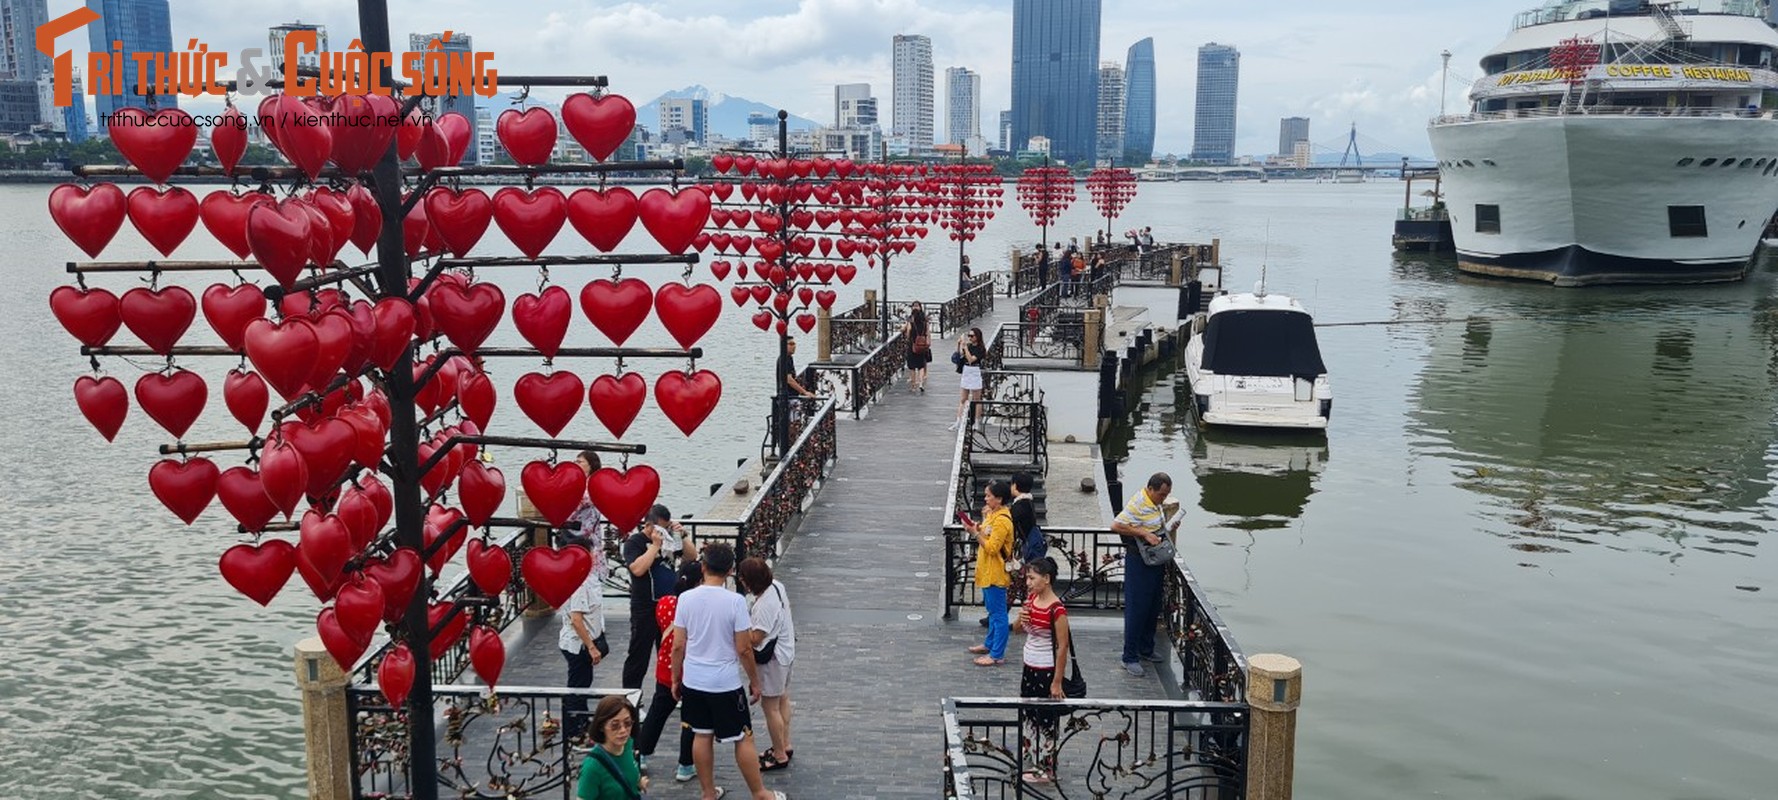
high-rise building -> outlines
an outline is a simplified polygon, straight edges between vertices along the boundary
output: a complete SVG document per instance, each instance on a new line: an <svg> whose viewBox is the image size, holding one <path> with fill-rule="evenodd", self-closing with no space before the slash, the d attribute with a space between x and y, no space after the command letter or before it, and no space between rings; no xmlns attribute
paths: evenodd
<svg viewBox="0 0 1778 800"><path fill-rule="evenodd" d="M999 115L998 134L998 150L1012 152L1012 112L1008 110L1002 110Z"/></svg>
<svg viewBox="0 0 1778 800"><path fill-rule="evenodd" d="M319 53L329 49L326 30L324 26L300 23L300 21L274 26L268 30L270 63L275 68L282 69L285 63L285 41L288 34L300 31L313 31L316 36L316 46L314 52L302 52L298 54L297 64L299 68L319 69Z"/></svg>
<svg viewBox="0 0 1778 800"><path fill-rule="evenodd" d="M869 83L854 83L835 85L834 100L835 104L834 123L836 128L851 127L857 122L856 116L860 101L871 100L874 115L874 101Z"/></svg>
<svg viewBox="0 0 1778 800"><path fill-rule="evenodd" d="M478 157L477 166L493 165L495 154L501 152L501 146L498 141L496 125L497 118L491 109L478 108L475 119L475 129Z"/></svg>
<svg viewBox="0 0 1778 800"><path fill-rule="evenodd" d="M35 30L48 21L47 0L0 0L0 79L17 80L35 80L52 69L50 58L35 48Z"/></svg>
<svg viewBox="0 0 1778 800"><path fill-rule="evenodd" d="M1234 149L1240 54L1235 47L1211 42L1199 48L1193 146L1190 156L1192 160L1226 163L1233 159Z"/></svg>
<svg viewBox="0 0 1778 800"><path fill-rule="evenodd" d="M946 70L947 106L947 131L946 142L950 144L967 144L972 138L980 135L980 75L966 68L953 67Z"/></svg>
<svg viewBox="0 0 1778 800"><path fill-rule="evenodd" d="M98 91L95 102L99 129L104 130L109 117L122 107L148 108L147 98L136 93L138 82L138 63L129 55L133 53L173 53L173 49L168 0L86 0L86 6L100 14L101 18L87 26L90 50L122 54L122 86L110 85L103 75L90 76ZM155 100L158 107L177 107L178 94L159 95ZM154 75L150 64L147 85L152 86ZM113 43L121 43L120 50L113 47Z"/></svg>
<svg viewBox="0 0 1778 800"><path fill-rule="evenodd" d="M930 151L934 134L934 80L931 41L924 35L897 35L893 37L892 110L892 132L895 136L904 137L912 154L921 155Z"/></svg>
<svg viewBox="0 0 1778 800"><path fill-rule="evenodd" d="M1157 110L1157 97L1153 38L1145 38L1132 45L1126 54L1125 81L1123 163L1133 166L1146 165L1153 157Z"/></svg>
<svg viewBox="0 0 1778 800"><path fill-rule="evenodd" d="M659 132L664 140L672 140L671 131L682 131L684 138L701 145L708 139L708 105L705 100L697 98L664 98L659 101Z"/></svg>
<svg viewBox="0 0 1778 800"><path fill-rule="evenodd" d="M1309 141L1309 133L1310 119L1301 117L1286 117L1281 120L1278 152L1279 156L1293 156L1296 151L1296 143Z"/></svg>
<svg viewBox="0 0 1778 800"><path fill-rule="evenodd" d="M1105 62L1099 69L1099 94L1097 118L1097 151L1099 160L1104 161L1121 158L1124 136L1125 73L1122 66L1114 62Z"/></svg>
<svg viewBox="0 0 1778 800"><path fill-rule="evenodd" d="M460 165L474 165L480 162L480 138L474 135L475 126L478 119L476 108L476 96L472 91L459 94L450 94L439 98L433 113L435 117L453 111L462 114L470 123L472 135ZM453 31L449 42L441 42L440 51L447 53L461 52L474 53L472 37L460 31ZM421 53L427 52L432 41L443 37L442 33L409 34L409 51ZM419 64L413 64L415 70L421 69Z"/></svg>
<svg viewBox="0 0 1778 800"><path fill-rule="evenodd" d="M1093 162L1096 152L1101 14L1101 0L1013 0L1012 107L1012 149L1026 150L1032 137L1046 137L1053 156L1071 162Z"/></svg>
<svg viewBox="0 0 1778 800"><path fill-rule="evenodd" d="M758 148L773 149L778 146L778 120L771 114L759 112L752 112L748 118L749 138Z"/></svg>

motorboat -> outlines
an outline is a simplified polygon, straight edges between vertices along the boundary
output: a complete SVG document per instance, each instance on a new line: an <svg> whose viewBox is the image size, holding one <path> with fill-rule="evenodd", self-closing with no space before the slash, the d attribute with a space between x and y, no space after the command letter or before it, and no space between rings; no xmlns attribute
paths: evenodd
<svg viewBox="0 0 1778 800"><path fill-rule="evenodd" d="M1199 421L1208 426L1313 430L1326 428L1331 415L1333 397L1310 314L1298 300L1285 295L1266 293L1263 280L1254 293L1220 295L1211 301L1208 311L1193 316L1184 359Z"/></svg>

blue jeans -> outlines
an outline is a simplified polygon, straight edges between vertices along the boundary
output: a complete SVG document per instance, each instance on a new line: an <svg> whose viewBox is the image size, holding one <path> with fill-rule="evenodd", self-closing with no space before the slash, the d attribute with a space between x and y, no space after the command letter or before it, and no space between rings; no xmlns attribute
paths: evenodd
<svg viewBox="0 0 1778 800"><path fill-rule="evenodd" d="M986 587L981 590L989 621L987 633L983 643L989 650L988 655L996 660L1003 659L1010 634L1008 611L1007 587Z"/></svg>
<svg viewBox="0 0 1778 800"><path fill-rule="evenodd" d="M1146 565L1134 548L1126 548L1124 582L1124 640L1121 659L1124 663L1135 663L1140 656L1155 653L1155 631L1161 607L1163 576L1160 568Z"/></svg>

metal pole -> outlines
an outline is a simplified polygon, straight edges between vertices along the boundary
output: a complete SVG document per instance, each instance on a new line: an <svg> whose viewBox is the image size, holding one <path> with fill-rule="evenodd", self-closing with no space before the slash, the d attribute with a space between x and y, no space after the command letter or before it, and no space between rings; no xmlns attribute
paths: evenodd
<svg viewBox="0 0 1778 800"><path fill-rule="evenodd" d="M959 246L959 296L967 292L969 282L965 276L965 248L968 214L973 204L968 180L963 168L966 163L966 149L959 154L959 169L957 173L957 190L955 204L956 221Z"/></svg>
<svg viewBox="0 0 1778 800"><path fill-rule="evenodd" d="M1452 55L1449 50L1445 50L1440 53L1444 64L1441 75L1440 116L1446 115L1446 85L1448 81L1449 62Z"/></svg>
<svg viewBox="0 0 1778 800"><path fill-rule="evenodd" d="M888 295L888 275L890 259L886 250L882 258L882 268L880 298L880 342L887 342L889 335L889 328L888 319L890 305ZM880 142L880 150L881 154L880 163L887 164L887 141ZM888 181L884 180L880 184L888 187Z"/></svg>
<svg viewBox="0 0 1778 800"><path fill-rule="evenodd" d="M787 320L779 319L780 326L778 359L773 368L774 381L778 387L773 396L778 399L773 403L774 454L780 458L787 454L789 447L789 405L791 401L787 381L778 371L789 357L788 346L789 338ZM789 158L788 141L788 112L781 109L778 113L778 143L777 158L785 159ZM777 210L781 223L777 236L785 246L780 257L780 262L789 251L787 238L790 227L788 219L788 199L778 202Z"/></svg>
<svg viewBox="0 0 1778 800"><path fill-rule="evenodd" d="M389 373L386 386L391 412L388 459L392 468L396 545L422 552L424 515L419 477L412 346L405 350ZM408 697L408 781L413 800L437 800L437 787L432 664L429 654L430 635L427 605L430 593L423 587L414 592L401 622L402 636L415 656L414 686ZM409 268L404 249L400 166L393 137L373 171L374 194L383 216L377 248L377 283L381 298L405 297ZM386 0L360 0L358 4L360 36L368 53L391 52L389 20ZM393 80L391 64L383 63L381 79L387 84Z"/></svg>

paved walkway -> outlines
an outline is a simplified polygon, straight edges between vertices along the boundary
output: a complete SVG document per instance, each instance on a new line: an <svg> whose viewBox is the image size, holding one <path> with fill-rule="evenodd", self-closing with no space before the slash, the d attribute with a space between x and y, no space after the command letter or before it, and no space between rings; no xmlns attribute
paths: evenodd
<svg viewBox="0 0 1778 800"><path fill-rule="evenodd" d="M838 433L839 463L778 564L777 574L788 587L798 631L793 683L795 766L766 775L768 787L783 791L792 800L940 797L942 738L938 701L945 696L1017 696L1023 636L1013 636L1006 665L990 669L974 666L964 648L980 643L983 632L972 609L964 609L958 622L942 621L943 546L939 529L957 435L945 430L957 409L958 377L943 357L933 363L927 394L910 395L903 379L861 420L840 419ZM1083 614L1076 621L1079 654L1091 697L1164 698L1160 677L1132 678L1120 668L1121 619ZM565 669L555 646L555 622L544 620L524 650L514 653L504 679L514 684L560 685ZM651 798L696 798L696 783L672 783L673 746L666 735L651 764ZM607 610L614 659L595 670L596 686L617 686L627 634L627 607L619 601ZM718 747L718 782L734 799L746 796L730 748ZM978 323L986 332L1015 315L1017 302L999 298L995 313ZM754 708L754 730L766 747L763 715Z"/></svg>

